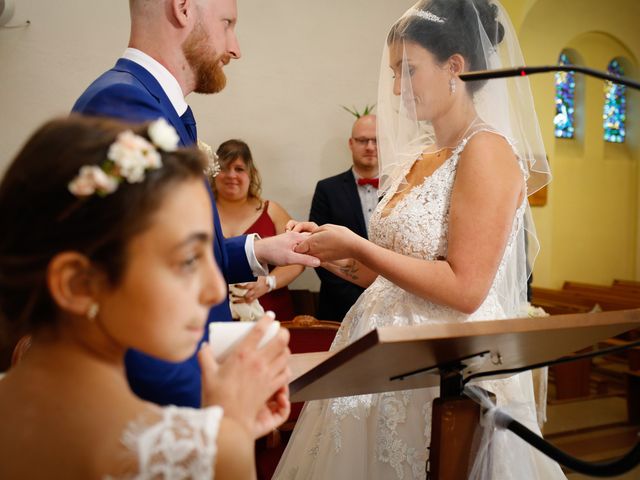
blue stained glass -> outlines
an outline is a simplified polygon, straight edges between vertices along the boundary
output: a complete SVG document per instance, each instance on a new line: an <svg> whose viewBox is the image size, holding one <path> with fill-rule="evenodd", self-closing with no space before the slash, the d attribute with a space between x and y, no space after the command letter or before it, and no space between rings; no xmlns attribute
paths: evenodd
<svg viewBox="0 0 640 480"><path fill-rule="evenodd" d="M556 93L555 97L556 113L554 118L555 136L558 138L573 138L575 130L574 125L574 108L575 86L575 72L571 71L567 72L557 72L555 75L555 83ZM560 53L558 65L569 65L571 63L568 57L565 53Z"/></svg>
<svg viewBox="0 0 640 480"><path fill-rule="evenodd" d="M605 94L605 101L603 113L604 141L615 143L620 143L624 142L626 135L626 86L607 81L604 88ZM618 60L613 59L608 66L608 72L615 75L622 76L624 73L623 69Z"/></svg>

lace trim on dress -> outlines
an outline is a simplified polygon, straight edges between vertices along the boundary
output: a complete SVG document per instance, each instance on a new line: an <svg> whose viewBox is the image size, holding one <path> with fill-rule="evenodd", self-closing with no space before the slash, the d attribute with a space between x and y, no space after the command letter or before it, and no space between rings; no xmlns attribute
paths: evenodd
<svg viewBox="0 0 640 480"><path fill-rule="evenodd" d="M150 480L155 479L174 480L190 478L197 479L212 479L217 451L217 436L224 409L216 406L203 409L181 408L173 406L158 409L159 419L150 425L147 418L136 420L129 425L123 434L122 442L126 449L136 457L138 462L138 473L123 476L118 478L136 480Z"/></svg>

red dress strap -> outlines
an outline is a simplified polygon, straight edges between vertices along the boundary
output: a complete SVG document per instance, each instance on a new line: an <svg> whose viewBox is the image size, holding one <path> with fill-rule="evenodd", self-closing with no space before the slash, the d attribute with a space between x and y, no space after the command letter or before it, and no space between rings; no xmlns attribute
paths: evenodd
<svg viewBox="0 0 640 480"><path fill-rule="evenodd" d="M244 233L247 234L255 233L259 234L263 238L264 238L276 235L276 229L275 225L269 216L268 211L269 202L268 200L264 202L264 206L263 210L261 214L256 220Z"/></svg>

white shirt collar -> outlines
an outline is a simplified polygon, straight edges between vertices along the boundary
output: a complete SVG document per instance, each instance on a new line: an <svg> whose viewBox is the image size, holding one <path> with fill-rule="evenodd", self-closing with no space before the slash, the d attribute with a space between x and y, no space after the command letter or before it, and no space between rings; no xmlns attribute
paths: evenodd
<svg viewBox="0 0 640 480"><path fill-rule="evenodd" d="M137 49L131 48L127 48L121 57L132 61L141 66L151 74L158 82L166 94L179 116L185 113L188 107L181 88L176 78L161 64L156 60L147 54Z"/></svg>

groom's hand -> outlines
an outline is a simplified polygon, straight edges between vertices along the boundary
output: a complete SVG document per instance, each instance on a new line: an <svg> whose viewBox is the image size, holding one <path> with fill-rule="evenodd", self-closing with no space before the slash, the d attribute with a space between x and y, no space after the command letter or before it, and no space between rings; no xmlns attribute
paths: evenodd
<svg viewBox="0 0 640 480"><path fill-rule="evenodd" d="M265 263L276 266L290 265L295 264L311 267L318 267L321 261L313 256L295 252L296 247L308 237L309 233L301 233L290 231L282 234L257 240L254 242L254 250L257 260L261 263Z"/></svg>

